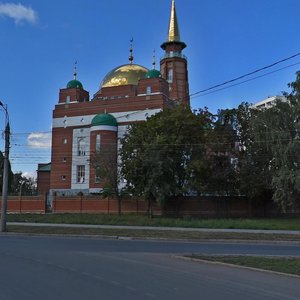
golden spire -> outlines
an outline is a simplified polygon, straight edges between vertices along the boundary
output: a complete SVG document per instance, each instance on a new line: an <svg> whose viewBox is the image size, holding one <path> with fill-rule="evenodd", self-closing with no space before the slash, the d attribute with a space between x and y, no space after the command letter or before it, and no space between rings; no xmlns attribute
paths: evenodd
<svg viewBox="0 0 300 300"><path fill-rule="evenodd" d="M130 41L130 54L129 59L131 65L133 61L133 38L131 38Z"/></svg>
<svg viewBox="0 0 300 300"><path fill-rule="evenodd" d="M75 61L74 66L74 75L73 73L74 77L74 80L77 80L77 61Z"/></svg>
<svg viewBox="0 0 300 300"><path fill-rule="evenodd" d="M180 41L180 37L178 25L176 12L175 1L176 0L172 0L172 4L170 20L168 36L167 41L169 42Z"/></svg>

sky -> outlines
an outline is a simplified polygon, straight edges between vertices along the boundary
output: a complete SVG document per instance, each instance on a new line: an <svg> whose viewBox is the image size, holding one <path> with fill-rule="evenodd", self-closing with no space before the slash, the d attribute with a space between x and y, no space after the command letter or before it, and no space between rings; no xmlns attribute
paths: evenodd
<svg viewBox="0 0 300 300"><path fill-rule="evenodd" d="M170 13L171 0L53 0L49 1L33 0L20 0L13 2L0 0L0 100L7 105L12 133L11 137L10 160L14 172L21 171L34 177L37 164L50 161L50 151L52 112L58 100L59 89L64 87L73 77L74 62L77 61L77 77L91 96L98 91L100 83L107 73L117 66L128 63L130 38L134 38L134 63L150 68L154 49L156 53L157 65L164 52L159 46L166 40ZM299 23L300 0L175 0L181 40L188 45L184 52L188 60L190 95L235 78L272 64L300 52ZM214 113L217 109L237 107L243 101L255 103L269 96L279 95L284 91L288 91L287 83L294 81L296 71L300 69L300 54L293 58L262 71L234 82L235 86L224 85L225 89L203 92L191 97L191 105L194 109L206 107ZM5 114L0 112L0 133L5 129ZM3 133L0 137L0 150L4 151Z"/></svg>

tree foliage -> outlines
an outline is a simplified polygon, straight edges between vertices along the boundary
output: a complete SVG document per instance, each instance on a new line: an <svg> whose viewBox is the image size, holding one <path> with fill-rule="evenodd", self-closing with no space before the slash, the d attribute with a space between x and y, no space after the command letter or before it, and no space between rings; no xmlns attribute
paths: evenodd
<svg viewBox="0 0 300 300"><path fill-rule="evenodd" d="M208 115L206 111L199 111L193 114L190 110L180 107L169 110L165 110L151 117L145 122L132 125L122 140L121 158L123 175L127 182L127 187L132 194L142 196L150 203L156 199L162 206L169 198L179 196L188 192L190 187L190 181L194 174L195 164L194 163L196 159L205 155L205 136L209 128L206 127ZM203 167L198 165L199 168Z"/></svg>
<svg viewBox="0 0 300 300"><path fill-rule="evenodd" d="M11 187L11 193L14 195L34 195L37 193L37 189L36 180L33 178L24 176L22 172L17 172L13 174L13 177Z"/></svg>
<svg viewBox="0 0 300 300"><path fill-rule="evenodd" d="M249 197L263 199L272 197L275 202L284 210L297 207L300 203L300 121L300 73L297 73L296 81L288 85L293 89L290 94L284 93L288 101L277 100L274 106L262 110L252 109L249 121L248 139L244 153L240 159L241 179L241 191L248 195Z"/></svg>
<svg viewBox="0 0 300 300"><path fill-rule="evenodd" d="M118 212L121 216L121 200L123 193L121 186L120 188L120 183L122 179L120 167L118 162L117 151L117 144L107 144L102 146L99 153L95 153L92 159L93 166L95 170L95 174L99 179L103 185L102 196L107 198L111 197L115 197L118 201Z"/></svg>
<svg viewBox="0 0 300 300"><path fill-rule="evenodd" d="M272 198L283 209L294 208L300 205L300 73L297 73L296 81L289 84L291 94L285 94L288 102L278 101L269 109L259 110L246 103L241 103L238 108L234 109L219 110L216 115L211 114L206 108L192 112L181 107L170 110L165 110L150 118L146 122L134 124L130 127L122 142L121 158L122 164L122 174L127 182L126 188L134 195L142 196L150 202L155 200L163 205L167 200L194 191L200 194L229 195L238 194L247 196L251 199L264 203Z"/></svg>

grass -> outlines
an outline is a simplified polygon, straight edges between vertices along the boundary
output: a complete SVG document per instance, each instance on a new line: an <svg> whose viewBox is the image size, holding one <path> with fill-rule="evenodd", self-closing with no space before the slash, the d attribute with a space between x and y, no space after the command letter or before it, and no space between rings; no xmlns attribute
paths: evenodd
<svg viewBox="0 0 300 300"><path fill-rule="evenodd" d="M300 276L300 258L282 257L271 257L249 256L212 256L194 255L190 257L193 258L210 261L219 262L237 265L255 268L274 271L284 273L298 275Z"/></svg>
<svg viewBox="0 0 300 300"><path fill-rule="evenodd" d="M242 218L215 219L197 218L172 218L156 217L151 219L143 215L122 215L122 216L103 214L24 214L8 214L8 222L58 223L67 224L93 224L122 225L151 226L174 227L208 228L217 229L253 229L276 230L300 230L300 218L252 218L254 219Z"/></svg>
<svg viewBox="0 0 300 300"><path fill-rule="evenodd" d="M193 232L171 231L162 231L153 229L149 230L143 229L120 229L110 228L106 229L92 228L75 228L53 227L40 227L30 226L8 225L8 233L33 234L53 234L58 235L95 236L116 238L118 237L147 238L160 239L183 240L192 240L196 241L203 240L225 240L232 241L230 240L241 241L256 241L260 240L267 241L289 241L300 242L300 236L296 235L265 234L237 233L201 232L191 231Z"/></svg>

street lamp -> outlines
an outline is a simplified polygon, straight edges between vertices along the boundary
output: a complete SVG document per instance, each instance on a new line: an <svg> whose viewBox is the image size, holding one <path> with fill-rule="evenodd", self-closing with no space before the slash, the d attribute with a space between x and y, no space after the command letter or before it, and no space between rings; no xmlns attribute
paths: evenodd
<svg viewBox="0 0 300 300"><path fill-rule="evenodd" d="M7 108L7 105L4 105L0 100L0 105L4 111L5 113L5 151L4 160L3 175L2 196L1 218L0 231L2 232L6 232L6 223L7 203L8 183L8 171L9 157L10 137L10 133L9 116Z"/></svg>

